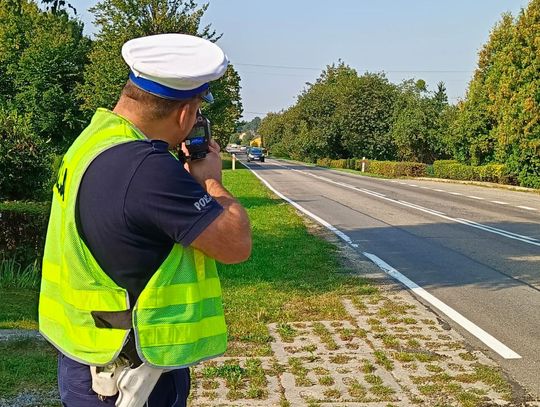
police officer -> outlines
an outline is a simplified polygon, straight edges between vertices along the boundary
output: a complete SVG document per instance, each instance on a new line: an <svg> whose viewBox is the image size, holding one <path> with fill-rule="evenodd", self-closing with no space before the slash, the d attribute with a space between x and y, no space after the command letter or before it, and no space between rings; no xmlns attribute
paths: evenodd
<svg viewBox="0 0 540 407"><path fill-rule="evenodd" d="M182 164L168 150L183 142L194 125L201 103L213 101L208 82L223 76L228 64L227 57L217 45L197 37L179 34L165 34L134 39L123 45L122 56L130 68L129 79L114 110L98 109L89 125L75 141L64 157L55 187L44 255L39 310L40 332L59 350L58 379L62 404L69 407L114 405L117 396L98 396L92 389L91 365L104 370L125 359L131 367L148 366L167 370L160 377L148 399L149 407L185 406L190 384L189 366L224 353L226 349L226 331L221 298L221 290L214 259L223 263L238 263L247 259L251 251L251 233L247 214L238 202L222 185L219 146L211 140L207 158Z"/></svg>

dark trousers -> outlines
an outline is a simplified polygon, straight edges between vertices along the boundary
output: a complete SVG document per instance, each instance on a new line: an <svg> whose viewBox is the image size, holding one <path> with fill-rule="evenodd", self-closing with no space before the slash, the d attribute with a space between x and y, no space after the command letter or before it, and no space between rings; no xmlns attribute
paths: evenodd
<svg viewBox="0 0 540 407"><path fill-rule="evenodd" d="M117 396L113 397L109 397L101 401L91 387L91 376L89 366L77 362L67 357L60 353L58 359L58 383L61 400L64 407L99 407L114 406ZM190 377L189 368L185 368L172 371L162 374L157 383L148 400L147 407L186 407L190 388Z"/></svg>

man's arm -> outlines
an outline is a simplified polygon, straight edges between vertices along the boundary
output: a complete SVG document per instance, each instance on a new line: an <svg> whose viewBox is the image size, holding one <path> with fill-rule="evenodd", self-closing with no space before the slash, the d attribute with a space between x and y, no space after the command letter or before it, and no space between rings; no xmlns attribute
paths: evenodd
<svg viewBox="0 0 540 407"><path fill-rule="evenodd" d="M247 213L241 205L221 184L221 160L217 143L211 142L210 150L205 159L189 163L188 169L191 174L206 190L210 196L220 203L224 210L190 245L222 263L229 264L239 263L248 259L251 253L252 244L250 223Z"/></svg>

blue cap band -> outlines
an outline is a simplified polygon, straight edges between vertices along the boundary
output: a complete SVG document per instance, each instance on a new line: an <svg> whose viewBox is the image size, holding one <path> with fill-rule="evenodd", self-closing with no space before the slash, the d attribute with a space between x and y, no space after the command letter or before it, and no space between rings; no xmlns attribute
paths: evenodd
<svg viewBox="0 0 540 407"><path fill-rule="evenodd" d="M184 100L193 98L209 89L209 84L206 83L197 88L190 90L182 90L174 89L147 79L140 77L138 77L130 70L129 78L136 86L145 91L159 97L174 100Z"/></svg>

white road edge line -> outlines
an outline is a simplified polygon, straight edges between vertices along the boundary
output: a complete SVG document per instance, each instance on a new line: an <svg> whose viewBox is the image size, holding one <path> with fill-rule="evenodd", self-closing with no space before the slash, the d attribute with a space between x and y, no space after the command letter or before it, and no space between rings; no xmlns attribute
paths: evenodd
<svg viewBox="0 0 540 407"><path fill-rule="evenodd" d="M501 342L456 311L441 301L411 280L396 270L374 254L363 252L363 254L379 267L383 271L410 289L413 293L422 298L445 314L455 322L461 326L505 359L521 359L521 356L509 348Z"/></svg>
<svg viewBox="0 0 540 407"><path fill-rule="evenodd" d="M284 195L278 191L246 164L242 163L247 168L267 187L273 192L281 198L289 203L294 207L300 211L318 222L334 233L348 244L354 248L358 248L358 244L354 243L351 238L332 225L316 215L304 208L300 205L294 201Z"/></svg>
<svg viewBox="0 0 540 407"><path fill-rule="evenodd" d="M527 210L531 210L534 211L538 209L534 208L525 206L516 206L519 208Z"/></svg>
<svg viewBox="0 0 540 407"><path fill-rule="evenodd" d="M376 256L369 253L363 252L363 254L389 275L399 281L416 294L434 306L496 352L502 357L506 359L521 359L521 356L512 350L463 316L403 275ZM321 224L331 231L348 244L354 248L358 248L358 244L353 243L353 240L347 235L336 228L328 222L304 208L278 191L246 164L241 163L247 168L266 186L273 192L281 198L289 203L297 209Z"/></svg>
<svg viewBox="0 0 540 407"><path fill-rule="evenodd" d="M293 169L293 171L307 175L337 185L383 199L391 202L427 213L458 223L511 239L516 240L536 246L540 246L540 243L534 238L527 236L519 235L515 233L500 229L495 228L461 218L454 218L443 213L435 210L417 205L412 206L409 202L392 199L376 192L362 188L358 188L354 186L342 182L338 182L318 175L312 174L306 171Z"/></svg>

